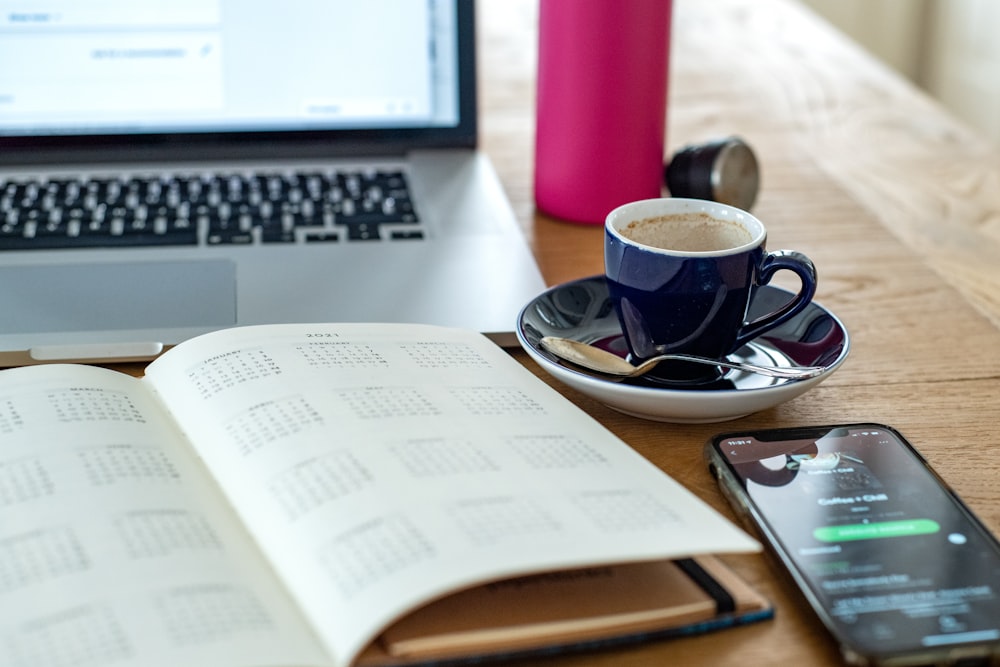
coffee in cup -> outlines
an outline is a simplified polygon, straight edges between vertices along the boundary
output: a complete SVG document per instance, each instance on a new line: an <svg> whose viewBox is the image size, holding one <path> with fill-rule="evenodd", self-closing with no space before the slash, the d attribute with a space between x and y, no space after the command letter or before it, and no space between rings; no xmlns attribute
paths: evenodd
<svg viewBox="0 0 1000 667"><path fill-rule="evenodd" d="M749 231L742 225L731 221L716 219L704 211L658 216L631 221L619 230L622 236L636 243L657 248L682 252L717 252L739 247L748 244L752 239Z"/></svg>

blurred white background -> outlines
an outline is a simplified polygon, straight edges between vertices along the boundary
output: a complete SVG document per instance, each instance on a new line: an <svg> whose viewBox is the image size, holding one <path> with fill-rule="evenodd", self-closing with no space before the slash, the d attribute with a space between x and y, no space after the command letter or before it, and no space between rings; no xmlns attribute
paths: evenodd
<svg viewBox="0 0 1000 667"><path fill-rule="evenodd" d="M827 19L889 65L897 70L938 100L956 115L991 138L994 144L1000 145L1000 38L1000 3L995 0L799 0Z"/></svg>

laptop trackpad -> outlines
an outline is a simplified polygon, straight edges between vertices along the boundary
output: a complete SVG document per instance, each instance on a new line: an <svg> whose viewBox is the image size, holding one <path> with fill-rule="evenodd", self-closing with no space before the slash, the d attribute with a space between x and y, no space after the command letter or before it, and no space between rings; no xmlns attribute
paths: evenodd
<svg viewBox="0 0 1000 667"><path fill-rule="evenodd" d="M0 309L3 333L18 334L47 332L230 326L236 323L236 266L230 260L200 260L0 267Z"/></svg>

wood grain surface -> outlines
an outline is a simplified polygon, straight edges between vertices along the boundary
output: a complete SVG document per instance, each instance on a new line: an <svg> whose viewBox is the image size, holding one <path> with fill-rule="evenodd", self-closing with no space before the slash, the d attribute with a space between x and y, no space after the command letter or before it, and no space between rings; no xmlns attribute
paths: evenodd
<svg viewBox="0 0 1000 667"><path fill-rule="evenodd" d="M693 425L659 424L619 414L549 378L520 351L515 356L647 457L730 517L734 517L705 469L700 448L712 434L733 429L870 421L892 424L905 433L994 532L1000 531L1000 458L995 454L1000 396L1000 160L987 141L959 123L935 103L802 7L786 0L675 0L666 155L687 144L730 135L740 135L755 149L762 170L762 188L753 212L769 226L769 248L795 248L814 258L820 277L817 299L845 323L853 342L846 365L816 389L784 405L725 424ZM535 211L532 197L537 0L479 0L481 143L491 156L549 284L603 272L601 227L564 223ZM835 646L775 563L764 555L725 559L776 602L774 621L706 636L537 661L546 665L841 665Z"/></svg>
<svg viewBox="0 0 1000 667"><path fill-rule="evenodd" d="M814 390L786 404L725 424L691 425L662 424L622 415L554 381L517 349L511 354L648 458L729 517L734 517L702 462L701 447L712 434L735 429L871 421L891 424L905 433L993 531L1000 531L1000 458L996 454L1000 380L1000 158L986 141L806 10L788 0L675 0L666 155L689 143L730 135L742 136L755 150L762 170L762 188L753 212L769 226L769 248L793 248L811 255L820 273L817 300L843 320L853 340L849 358L842 368ZM601 227L563 223L535 211L532 197L537 0L478 0L481 145L491 157L549 285L603 271ZM776 604L775 620L709 635L517 663L549 666L710 665L841 665L836 647L776 564L765 554L724 559ZM140 375L143 367L125 364L115 368Z"/></svg>

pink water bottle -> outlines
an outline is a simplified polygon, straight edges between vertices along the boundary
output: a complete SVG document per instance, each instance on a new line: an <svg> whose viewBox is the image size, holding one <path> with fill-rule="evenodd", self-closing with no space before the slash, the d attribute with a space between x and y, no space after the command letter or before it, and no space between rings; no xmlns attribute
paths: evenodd
<svg viewBox="0 0 1000 667"><path fill-rule="evenodd" d="M575 222L601 224L610 210L629 201L661 196L664 156L671 0L540 0L535 163L535 199L538 209L550 215Z"/></svg>

